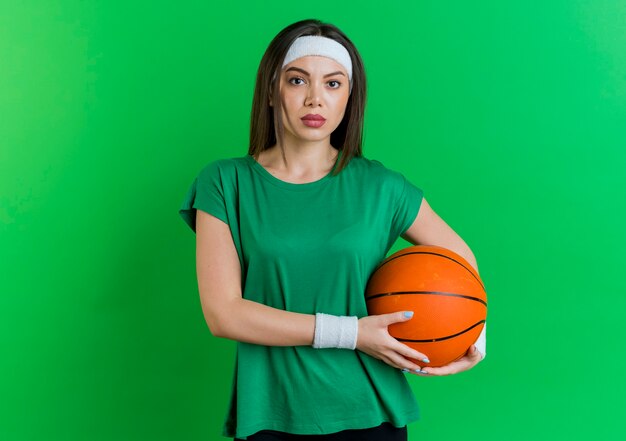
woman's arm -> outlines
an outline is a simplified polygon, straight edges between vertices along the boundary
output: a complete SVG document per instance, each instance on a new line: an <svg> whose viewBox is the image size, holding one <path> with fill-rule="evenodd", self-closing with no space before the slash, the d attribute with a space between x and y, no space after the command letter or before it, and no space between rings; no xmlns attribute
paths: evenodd
<svg viewBox="0 0 626 441"><path fill-rule="evenodd" d="M428 245L444 247L462 256L478 272L478 266L474 254L464 240L433 211L427 201L423 199L416 219L406 232L401 235L406 240L415 245ZM486 323L476 343L470 347L467 354L461 359L439 368L427 367L422 370L428 374L441 375L447 375L460 372L469 369L483 359L485 351L486 329ZM478 351L477 345L480 345L483 352Z"/></svg>
<svg viewBox="0 0 626 441"><path fill-rule="evenodd" d="M228 225L217 218L201 210L196 211L196 266L199 290L203 313L208 327L214 336L261 345L277 346L313 345L316 315L296 313L278 309L242 298L241 269L239 258Z"/></svg>
<svg viewBox="0 0 626 441"><path fill-rule="evenodd" d="M406 240L415 245L425 245L440 246L455 252L464 258L478 271L477 263L474 255L469 247L460 236L439 217L432 209L424 197L417 216L410 228L401 236Z"/></svg>
<svg viewBox="0 0 626 441"><path fill-rule="evenodd" d="M242 298L241 275L240 262L228 225L208 213L197 209L196 220L196 255L198 284L204 317L213 335L238 341L269 346L296 346L301 345L312 346L314 341L316 316L312 314L302 314L278 309ZM396 368L415 371L421 367L406 358L423 359L425 355L391 337L388 333L388 326L392 323L408 320L401 311L395 313L362 317L358 322L358 332L357 349L379 359Z"/></svg>

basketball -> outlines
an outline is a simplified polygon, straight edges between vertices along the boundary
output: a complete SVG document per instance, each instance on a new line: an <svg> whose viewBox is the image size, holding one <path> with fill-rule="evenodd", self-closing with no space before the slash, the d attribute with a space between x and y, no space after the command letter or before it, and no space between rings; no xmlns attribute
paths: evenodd
<svg viewBox="0 0 626 441"><path fill-rule="evenodd" d="M388 328L389 334L401 342L427 355L431 363L426 363L413 359L409 359L422 367L431 366L436 367L443 366L462 357L479 336L486 320L487 304L485 288L476 270L462 257L448 249L436 246L411 246L395 253L383 260L373 272L368 282L365 295L368 315L377 315L403 311L414 311L413 317L409 321L391 324Z"/></svg>

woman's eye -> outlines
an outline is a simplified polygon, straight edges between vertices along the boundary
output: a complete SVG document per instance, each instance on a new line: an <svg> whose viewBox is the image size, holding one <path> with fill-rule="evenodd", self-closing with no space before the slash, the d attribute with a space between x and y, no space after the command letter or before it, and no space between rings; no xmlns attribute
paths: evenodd
<svg viewBox="0 0 626 441"><path fill-rule="evenodd" d="M299 85L304 84L305 80L299 77L293 77L288 80L288 82L295 85ZM341 84L341 82L334 80L332 80L328 82L329 86L334 89L339 88Z"/></svg>

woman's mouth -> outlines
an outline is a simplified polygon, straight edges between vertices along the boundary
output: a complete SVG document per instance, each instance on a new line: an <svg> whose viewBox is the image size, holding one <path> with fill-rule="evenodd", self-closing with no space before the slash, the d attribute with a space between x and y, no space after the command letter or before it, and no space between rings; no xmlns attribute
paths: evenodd
<svg viewBox="0 0 626 441"><path fill-rule="evenodd" d="M303 123L304 124L309 127L318 128L322 126L325 122L327 120L320 115L314 114L308 114L301 118L301 119Z"/></svg>

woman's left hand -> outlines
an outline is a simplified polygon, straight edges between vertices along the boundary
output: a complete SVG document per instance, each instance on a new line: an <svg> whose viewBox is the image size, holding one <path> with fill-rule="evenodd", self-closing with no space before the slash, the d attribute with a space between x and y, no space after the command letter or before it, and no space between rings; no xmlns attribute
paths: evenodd
<svg viewBox="0 0 626 441"><path fill-rule="evenodd" d="M422 373L416 373L416 375L427 376L437 376L450 375L471 369L473 367L483 359L479 351L477 350L475 345L472 345L463 357L444 366L440 367L429 367L427 366L422 368Z"/></svg>

